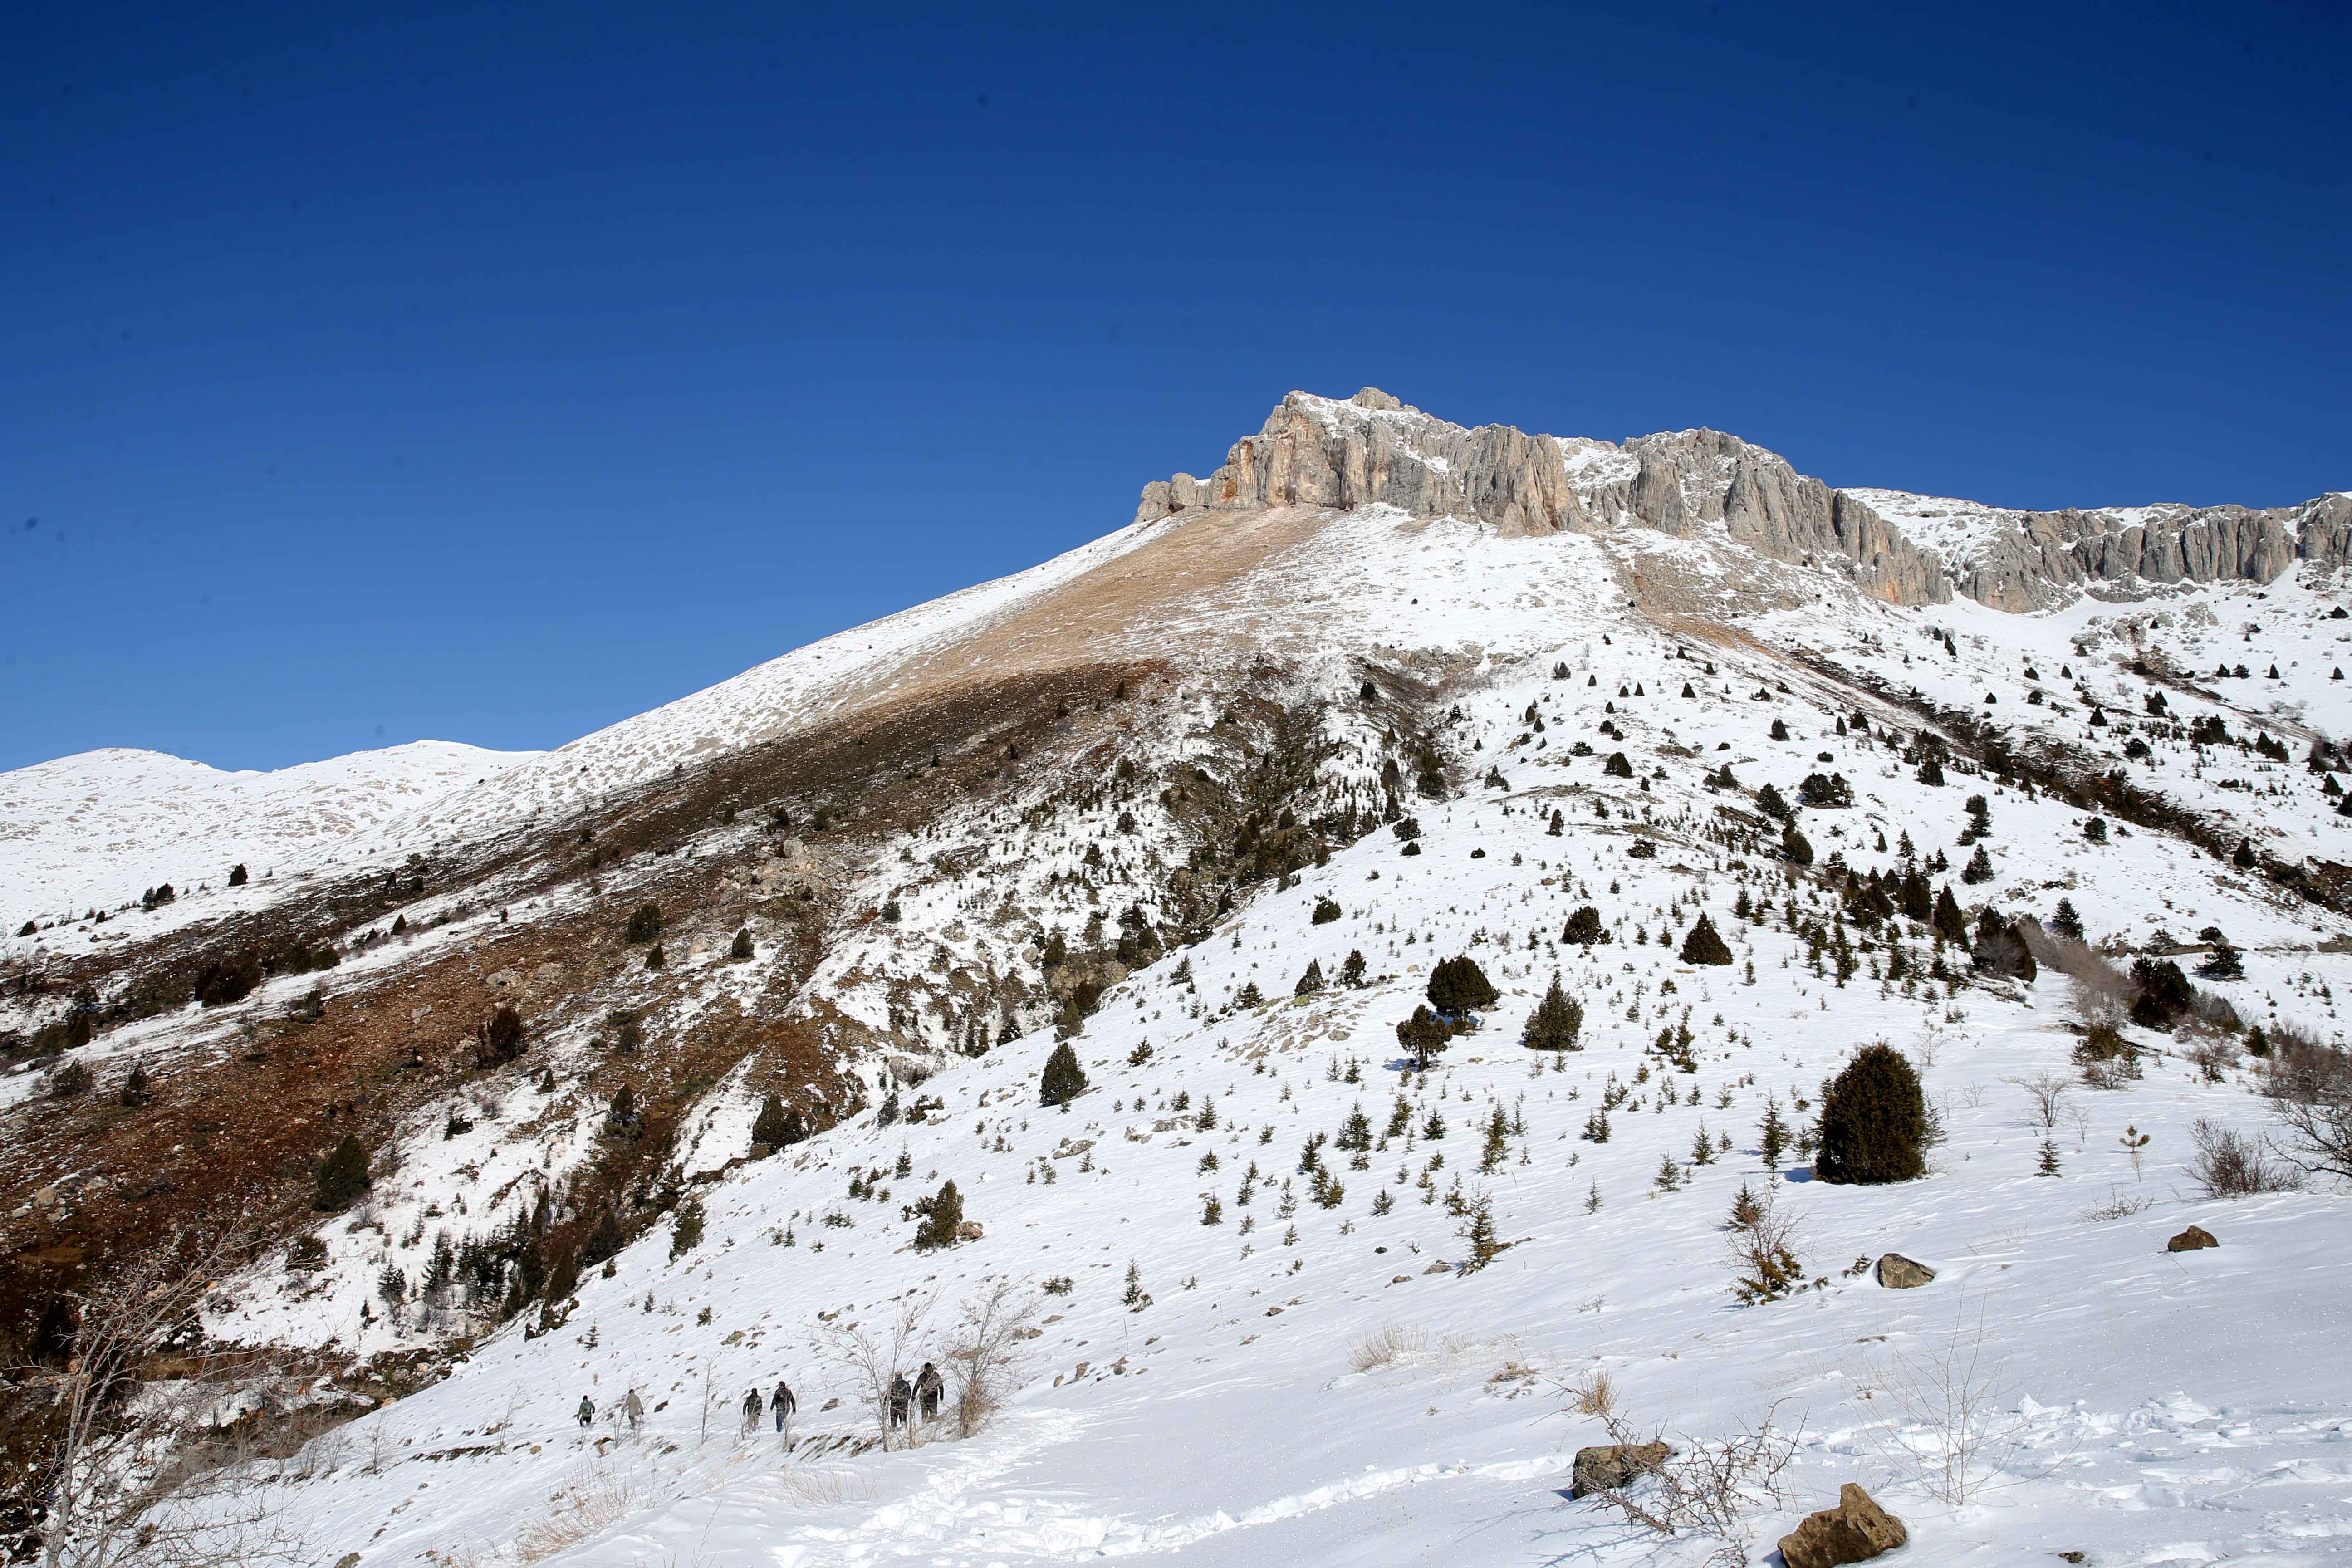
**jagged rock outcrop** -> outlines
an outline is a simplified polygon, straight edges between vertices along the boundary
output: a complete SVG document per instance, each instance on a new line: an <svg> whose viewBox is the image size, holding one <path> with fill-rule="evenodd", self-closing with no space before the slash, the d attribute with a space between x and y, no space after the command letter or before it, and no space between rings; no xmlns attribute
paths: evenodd
<svg viewBox="0 0 2352 1568"><path fill-rule="evenodd" d="M1558 441L1500 425L1467 429L1421 412L1378 390L1367 387L1344 403L1294 391L1274 410L1258 434L1234 444L1223 465L1203 480L1184 473L1144 488L1136 521L1151 521L1193 507L1242 510L1298 505L1347 509L1384 503L1421 517L1459 516L1512 533L1549 532L1587 526L1580 503L1568 479Z"/></svg>
<svg viewBox="0 0 2352 1568"><path fill-rule="evenodd" d="M1368 387L1343 402L1293 391L1207 479L1182 473L1145 487L1135 520L1149 523L1193 509L1392 506L1416 517L1460 516L1511 535L1640 527L1690 540L1714 533L1778 562L1839 572L1863 594L1900 605L1948 603L1956 590L1990 606L2014 612L2045 608L2080 592L2230 578L2269 583L2302 559L2334 567L2352 559L2352 494L2331 494L2290 509L2165 506L2117 510L2016 511L1886 491L1836 489L1801 473L1777 453L1706 427L1636 437L1623 443L1528 435L1508 426L1457 426Z"/></svg>
<svg viewBox="0 0 2352 1568"><path fill-rule="evenodd" d="M1589 510L1682 537L1695 537L1707 525L1720 523L1730 540L1780 562L1835 569L1850 577L1860 590L1884 601L1909 605L1948 602L1951 593L1948 576L1936 552L1917 547L1861 499L1804 476L1776 454L1723 433L1704 428L1631 439L1623 449L1640 464L1630 490L1618 481L1587 498Z"/></svg>

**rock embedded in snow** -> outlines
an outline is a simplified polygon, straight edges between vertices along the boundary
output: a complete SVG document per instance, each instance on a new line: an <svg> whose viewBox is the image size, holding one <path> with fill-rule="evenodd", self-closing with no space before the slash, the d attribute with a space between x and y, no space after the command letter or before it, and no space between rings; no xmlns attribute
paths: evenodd
<svg viewBox="0 0 2352 1568"><path fill-rule="evenodd" d="M1877 1282L1884 1288L1898 1289L1918 1288L1932 1282L1937 1276L1936 1270L1901 1255L1890 1252L1882 1256L1877 1261L1875 1271Z"/></svg>
<svg viewBox="0 0 2352 1568"><path fill-rule="evenodd" d="M1661 1441L1637 1445L1591 1446L1579 1449L1573 1463L1571 1498L1580 1500L1593 1493L1627 1487L1642 1476L1657 1470L1675 1451Z"/></svg>
<svg viewBox="0 0 2352 1568"><path fill-rule="evenodd" d="M1837 1507L1812 1513L1778 1543L1785 1568L1830 1568L1867 1561L1908 1542L1907 1531L1900 1520L1885 1512L1858 1483L1844 1483Z"/></svg>

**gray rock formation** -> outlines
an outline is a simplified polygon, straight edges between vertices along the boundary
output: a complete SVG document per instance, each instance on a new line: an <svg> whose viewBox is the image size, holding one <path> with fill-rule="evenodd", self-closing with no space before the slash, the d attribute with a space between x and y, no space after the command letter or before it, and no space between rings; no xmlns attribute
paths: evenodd
<svg viewBox="0 0 2352 1568"><path fill-rule="evenodd" d="M1891 1252L1881 1256L1875 1266L1875 1277L1881 1287L1888 1289L1916 1289L1931 1283L1937 1276L1936 1270L1913 1259Z"/></svg>
<svg viewBox="0 0 2352 1568"><path fill-rule="evenodd" d="M1646 1444L1594 1446L1578 1449L1572 1465L1571 1500L1580 1500L1593 1493L1627 1488L1645 1475L1657 1471L1675 1452L1664 1442L1654 1441Z"/></svg>
<svg viewBox="0 0 2352 1568"><path fill-rule="evenodd" d="M1135 521L1150 523L1192 509L1252 510L1297 505L1339 509L1387 504L1421 519L1454 515L1513 535L1647 528L1678 538L1719 537L1775 561L1838 573L1865 595L1903 605L1949 602L1956 590L1997 609L2042 609L2084 591L2128 594L2147 585L2238 578L2267 584L2304 559L2332 568L2352 560L2352 494L2331 494L2290 509L2167 506L2108 510L2013 511L1891 493L1833 489L1764 448L1704 427L1612 442L1529 435L1505 425L1462 428L1367 387L1343 402L1295 391L1204 479L1182 473L1144 487ZM1906 532L1902 519L1958 531L1931 535L1956 547L1953 560Z"/></svg>
<svg viewBox="0 0 2352 1568"><path fill-rule="evenodd" d="M1558 441L1499 425L1465 429L1410 407L1385 393L1367 387L1344 403L1294 391L1274 410L1258 434L1234 444L1223 465L1204 480L1184 474L1145 487L1136 521L1152 521L1192 507L1242 510L1298 505L1347 509L1384 503L1420 517L1459 516L1512 533L1549 532L1586 526L1580 505L1567 479Z"/></svg>

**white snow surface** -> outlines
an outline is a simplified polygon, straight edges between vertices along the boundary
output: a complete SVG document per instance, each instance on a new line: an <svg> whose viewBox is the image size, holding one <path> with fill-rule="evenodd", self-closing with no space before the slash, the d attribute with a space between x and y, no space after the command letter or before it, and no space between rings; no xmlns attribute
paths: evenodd
<svg viewBox="0 0 2352 1568"><path fill-rule="evenodd" d="M100 749L0 773L0 915L12 931L26 919L52 920L135 902L145 889L168 881L183 895L225 884L233 865L245 863L254 881L320 864L339 847L366 832L416 812L457 790L495 776L537 753L497 752L455 742L426 740L270 771L224 771L162 752L121 748Z"/></svg>

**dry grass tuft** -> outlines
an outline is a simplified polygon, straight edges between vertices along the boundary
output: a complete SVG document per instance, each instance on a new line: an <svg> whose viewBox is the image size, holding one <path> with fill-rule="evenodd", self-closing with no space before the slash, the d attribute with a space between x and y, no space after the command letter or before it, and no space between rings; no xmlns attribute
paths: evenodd
<svg viewBox="0 0 2352 1568"><path fill-rule="evenodd" d="M1351 1347L1349 1360L1352 1369L1359 1373L1368 1373L1393 1364L1402 1359L1424 1353L1429 1348L1429 1337L1424 1331L1388 1322L1361 1338Z"/></svg>
<svg viewBox="0 0 2352 1568"><path fill-rule="evenodd" d="M583 1472L551 1498L549 1516L524 1527L514 1540L516 1556L525 1563L535 1563L609 1531L625 1519L635 1500L626 1481L606 1470L593 1469Z"/></svg>
<svg viewBox="0 0 2352 1568"><path fill-rule="evenodd" d="M1606 1372L1596 1370L1568 1388L1573 1409L1580 1415L1604 1419L1614 1415L1618 1407L1617 1394L1612 1380Z"/></svg>

